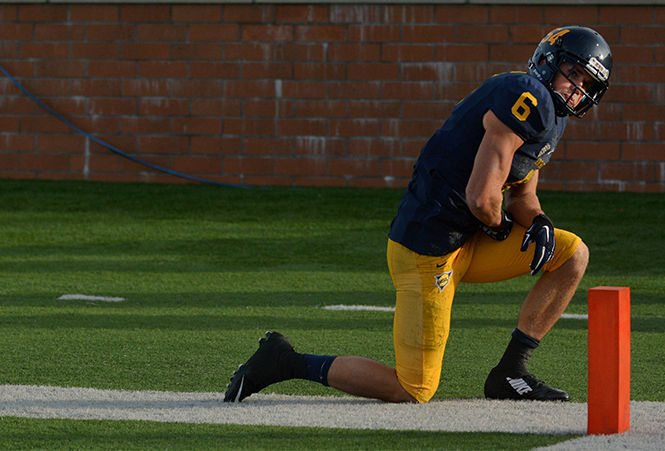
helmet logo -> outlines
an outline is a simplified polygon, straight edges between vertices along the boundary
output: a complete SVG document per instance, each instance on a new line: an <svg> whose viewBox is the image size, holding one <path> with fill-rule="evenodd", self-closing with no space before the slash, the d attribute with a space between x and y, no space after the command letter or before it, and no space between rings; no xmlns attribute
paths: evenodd
<svg viewBox="0 0 665 451"><path fill-rule="evenodd" d="M587 69L601 81L606 81L609 76L609 70L603 66L603 64L594 57L591 57L588 62L586 66Z"/></svg>
<svg viewBox="0 0 665 451"><path fill-rule="evenodd" d="M540 43L549 42L550 45L553 46L555 45L555 41L572 30L568 29L563 29L559 28L551 31L542 39Z"/></svg>

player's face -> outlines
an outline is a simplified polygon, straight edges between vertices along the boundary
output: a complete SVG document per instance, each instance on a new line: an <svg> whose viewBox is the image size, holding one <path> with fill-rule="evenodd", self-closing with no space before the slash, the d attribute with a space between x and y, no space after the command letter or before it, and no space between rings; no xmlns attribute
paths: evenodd
<svg viewBox="0 0 665 451"><path fill-rule="evenodd" d="M593 79L589 73L580 65L567 62L561 64L559 73L557 73L552 83L554 90L561 94L570 106L576 107L584 97L585 92L592 86Z"/></svg>

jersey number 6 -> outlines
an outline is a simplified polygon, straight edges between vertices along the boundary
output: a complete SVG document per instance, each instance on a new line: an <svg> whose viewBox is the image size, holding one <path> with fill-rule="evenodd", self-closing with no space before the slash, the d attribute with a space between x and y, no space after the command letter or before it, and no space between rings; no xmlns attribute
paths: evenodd
<svg viewBox="0 0 665 451"><path fill-rule="evenodd" d="M527 98L530 101L531 105L535 107L538 103L536 98L529 92L525 90L520 96L513 106L512 105L511 111L515 117L521 121L525 121L529 115L531 111L530 106L526 103Z"/></svg>

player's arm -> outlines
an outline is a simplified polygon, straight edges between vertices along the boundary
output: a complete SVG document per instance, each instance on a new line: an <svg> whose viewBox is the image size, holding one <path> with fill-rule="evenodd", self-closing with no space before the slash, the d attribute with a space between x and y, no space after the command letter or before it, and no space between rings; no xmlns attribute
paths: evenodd
<svg viewBox="0 0 665 451"><path fill-rule="evenodd" d="M502 223L503 186L508 177L515 151L525 142L498 118L492 111L488 110L483 117L483 125L485 132L477 153L471 175L466 188L466 198L469 209L484 225L491 227L499 227Z"/></svg>
<svg viewBox="0 0 665 451"><path fill-rule="evenodd" d="M544 213L541 207L536 191L538 180L539 171L535 171L533 177L525 183L514 185L511 189L507 191L506 198L506 208L510 213L514 221L526 228L530 226L537 215Z"/></svg>
<svg viewBox="0 0 665 451"><path fill-rule="evenodd" d="M536 193L536 189L538 181L538 170L528 182L516 186L507 193L506 200L506 207L516 222L527 228L522 242L521 251L526 251L532 242L534 244L534 256L530 265L532 275L536 274L553 257L556 246L554 227L551 220L543 211Z"/></svg>

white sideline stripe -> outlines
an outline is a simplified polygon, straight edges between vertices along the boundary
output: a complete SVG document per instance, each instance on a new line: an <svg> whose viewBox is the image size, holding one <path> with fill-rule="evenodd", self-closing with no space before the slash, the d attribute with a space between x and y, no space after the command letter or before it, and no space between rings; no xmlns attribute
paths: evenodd
<svg viewBox="0 0 665 451"><path fill-rule="evenodd" d="M65 294L57 298L57 300L81 300L90 301L113 302L120 302L125 301L125 298L119 297L89 296L91 295L77 294Z"/></svg>
<svg viewBox="0 0 665 451"><path fill-rule="evenodd" d="M361 429L376 429L469 432L495 432L549 434L586 434L587 403L528 402L469 399L435 400L427 404L392 404L352 397L296 396L272 394L254 394L241 403L223 403L223 393L104 390L88 388L12 385L0 385L0 416L35 418L99 419L104 420L137 420L169 422ZM631 430L623 434L586 437L555 445L557 449L662 449L665 437L662 425L665 418L665 403L631 401Z"/></svg>
<svg viewBox="0 0 665 451"><path fill-rule="evenodd" d="M337 305L328 305L321 307L326 310L341 311L373 311L392 312L396 311L394 307L386 307L366 305L346 305L341 304ZM584 314L571 314L565 313L561 315L561 318L570 319L588 320L588 315Z"/></svg>
<svg viewBox="0 0 665 451"><path fill-rule="evenodd" d="M387 307L364 305L343 305L327 305L322 308L326 310L343 311L373 311L394 312L396 308L392 307Z"/></svg>

